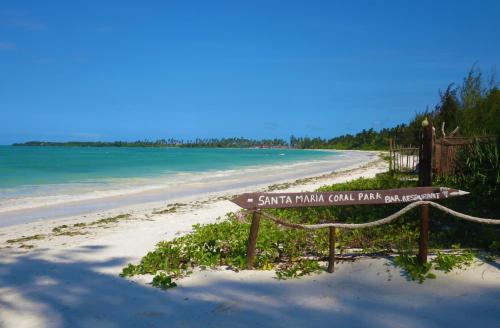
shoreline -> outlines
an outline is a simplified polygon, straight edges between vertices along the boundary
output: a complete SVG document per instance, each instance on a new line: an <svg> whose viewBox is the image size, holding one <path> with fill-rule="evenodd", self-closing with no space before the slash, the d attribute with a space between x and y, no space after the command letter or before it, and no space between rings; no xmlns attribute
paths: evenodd
<svg viewBox="0 0 500 328"><path fill-rule="evenodd" d="M163 216L181 214L188 215L194 211L208 207L215 207L219 216L223 216L228 212L238 210L238 206L227 200L238 194L255 191L263 191L286 190L291 192L296 191L312 191L323 185L363 176L373 176L378 173L386 170L387 165L379 156L380 152L368 152L369 156L363 161L336 169L324 170L315 175L302 175L296 176L292 179L275 179L270 183L259 183L216 191L210 191L178 197L172 199L120 206L111 209L92 211L75 215L59 215L55 214L50 218L4 226L0 225L0 249L14 249L20 247L27 249L52 245L70 245L77 241L88 240L100 235L104 231L114 231L119 232L121 226L126 228L133 221L141 222L161 219ZM75 227L85 229L67 229L62 232L54 233L54 229L63 226ZM114 224L102 224L97 222L106 222ZM193 213L197 216L204 213ZM19 243L11 241L21 240ZM193 224L198 222L193 220Z"/></svg>
<svg viewBox="0 0 500 328"><path fill-rule="evenodd" d="M109 191L95 191L88 193L78 193L72 196L65 193L61 195L47 196L38 198L28 197L20 204L6 205L0 206L0 228L34 221L80 215L91 215L97 212L115 212L121 208L129 207L133 205L138 207L151 206L165 202L174 202L193 197L205 197L210 194L223 193L230 191L252 190L256 188L262 188L270 184L277 184L306 177L323 175L336 170L356 167L363 163L377 158L380 152L357 152L345 151L328 159L269 165L251 166L239 169L208 171L190 174L183 173L175 176L161 177L148 180L150 184L144 185L126 186L122 188Z"/></svg>

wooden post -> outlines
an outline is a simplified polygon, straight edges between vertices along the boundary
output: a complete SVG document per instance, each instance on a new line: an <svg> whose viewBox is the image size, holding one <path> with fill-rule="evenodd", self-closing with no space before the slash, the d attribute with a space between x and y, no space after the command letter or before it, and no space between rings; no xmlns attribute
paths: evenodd
<svg viewBox="0 0 500 328"><path fill-rule="evenodd" d="M394 141L395 140L391 139L392 143L391 141L391 154L390 158L391 164L391 168L394 172L395 168L394 157Z"/></svg>
<svg viewBox="0 0 500 328"><path fill-rule="evenodd" d="M392 138L389 138L389 170L391 173L393 169L392 160Z"/></svg>
<svg viewBox="0 0 500 328"><path fill-rule="evenodd" d="M433 140L433 131L432 124L429 123L427 127L423 127L422 136L422 141L420 153L419 178L419 186L432 186L432 162ZM421 222L420 226L419 249L418 259L420 264L427 264L429 231L429 209L428 205L422 205L421 210Z"/></svg>
<svg viewBox="0 0 500 328"><path fill-rule="evenodd" d="M334 227L329 227L329 262L327 272L332 273L334 272L335 251L335 238L336 228Z"/></svg>
<svg viewBox="0 0 500 328"><path fill-rule="evenodd" d="M247 269L251 269L253 268L255 252L256 248L256 244L258 233L260 222L260 216L257 211L254 211L253 214L252 221L250 229L248 242L247 247Z"/></svg>
<svg viewBox="0 0 500 328"><path fill-rule="evenodd" d="M419 247L418 262L422 265L427 263L428 249L429 229L429 205L422 205L421 210L421 221L420 230Z"/></svg>
<svg viewBox="0 0 500 328"><path fill-rule="evenodd" d="M405 153L406 159L406 164L405 171L409 171L409 161L410 161L409 159L410 149L408 149L405 151L406 155Z"/></svg>
<svg viewBox="0 0 500 328"><path fill-rule="evenodd" d="M403 159L403 155L402 157L403 151L402 146L399 147L399 153L398 151L399 157L399 170L397 171L401 173L403 170L403 163L404 165Z"/></svg>

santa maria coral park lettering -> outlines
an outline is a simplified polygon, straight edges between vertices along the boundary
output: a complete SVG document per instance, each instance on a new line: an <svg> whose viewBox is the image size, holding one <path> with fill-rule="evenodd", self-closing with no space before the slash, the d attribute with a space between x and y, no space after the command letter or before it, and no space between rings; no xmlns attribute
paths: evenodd
<svg viewBox="0 0 500 328"><path fill-rule="evenodd" d="M458 196L462 196L468 194L467 192L455 189L443 187L418 187L414 188L406 188L382 190L349 191L341 192L315 192L293 193L249 193L240 195L231 201L244 209L276 208L319 206L349 205L362 204L378 204L405 203L423 200L438 200Z"/></svg>

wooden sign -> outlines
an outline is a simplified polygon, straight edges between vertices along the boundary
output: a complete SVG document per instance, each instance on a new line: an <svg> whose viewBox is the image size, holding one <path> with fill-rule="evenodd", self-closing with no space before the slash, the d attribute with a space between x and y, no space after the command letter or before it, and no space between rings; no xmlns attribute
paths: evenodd
<svg viewBox="0 0 500 328"><path fill-rule="evenodd" d="M306 207L319 206L354 205L363 204L380 204L407 203L422 200L437 200L466 195L470 193L460 190L443 187L417 187L413 188L407 188L380 190L348 191L328 192L277 193L247 193L239 196L232 200L232 202L245 209L284 208Z"/></svg>

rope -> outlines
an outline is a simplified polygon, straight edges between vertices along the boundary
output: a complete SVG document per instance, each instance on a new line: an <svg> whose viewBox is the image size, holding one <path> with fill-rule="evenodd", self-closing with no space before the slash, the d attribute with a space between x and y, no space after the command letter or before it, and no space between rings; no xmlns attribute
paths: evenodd
<svg viewBox="0 0 500 328"><path fill-rule="evenodd" d="M476 217L457 212L439 204L429 201L417 201L410 204L393 214L388 216L385 218L370 222L358 224L338 223L310 224L311 225L291 223L265 212L259 211L259 214L281 225L292 228L296 228L308 230L314 230L331 227L347 229L354 229L375 227L376 226L386 224L398 218L409 211L421 205L430 205L444 212L456 217L473 222L487 224L500 224L500 220L492 219L488 219Z"/></svg>
<svg viewBox="0 0 500 328"><path fill-rule="evenodd" d="M428 202L429 204L430 205L444 212L456 217L473 222L487 224L500 224L500 220L498 219L488 219L476 217L465 214L449 209L444 206L437 203L432 202Z"/></svg>

